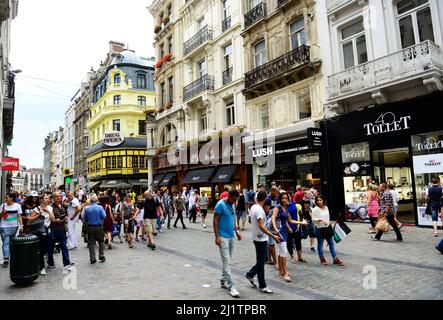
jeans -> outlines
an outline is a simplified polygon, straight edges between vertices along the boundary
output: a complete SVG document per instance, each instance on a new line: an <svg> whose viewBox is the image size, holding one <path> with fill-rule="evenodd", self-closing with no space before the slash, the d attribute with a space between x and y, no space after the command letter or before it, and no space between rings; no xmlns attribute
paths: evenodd
<svg viewBox="0 0 443 320"><path fill-rule="evenodd" d="M387 219L389 223L393 228L396 234L397 238L397 240L402 240L402 236L396 223L395 224L394 215L392 214L388 214L387 217ZM375 237L376 239L380 240L381 237L383 233L383 231L379 230Z"/></svg>
<svg viewBox="0 0 443 320"><path fill-rule="evenodd" d="M36 236L39 238L39 266L40 270L44 269L45 267L45 256L48 250L48 237L47 235L40 234Z"/></svg>
<svg viewBox="0 0 443 320"><path fill-rule="evenodd" d="M166 221L166 217L168 221L167 224L167 228L170 228L171 216L172 216L171 211L171 209L170 208L166 208L165 213L166 214L165 219Z"/></svg>
<svg viewBox="0 0 443 320"><path fill-rule="evenodd" d="M321 258L325 257L324 256L323 248L324 240L326 240L329 246L330 251L333 259L336 259L337 257L335 249L335 244L333 238L333 237L328 238L326 239L321 236L320 229L316 227L315 229L315 233L317 238L317 248L320 259Z"/></svg>
<svg viewBox="0 0 443 320"><path fill-rule="evenodd" d="M160 231L162 227L161 217L157 217L157 230L159 230Z"/></svg>
<svg viewBox="0 0 443 320"><path fill-rule="evenodd" d="M195 206L189 210L190 216L189 215L190 222L196 223L197 213L196 207Z"/></svg>
<svg viewBox="0 0 443 320"><path fill-rule="evenodd" d="M175 228L177 226L177 222L180 220L183 227L184 229L185 227L183 219L183 211L179 210L177 211L177 215L174 225Z"/></svg>
<svg viewBox="0 0 443 320"><path fill-rule="evenodd" d="M251 278L254 278L255 275L257 275L260 289L266 288L267 286L265 279L265 265L267 258L267 245L268 245L267 241L260 242L258 241L254 241L255 248L256 254L256 265L254 265L246 275Z"/></svg>
<svg viewBox="0 0 443 320"><path fill-rule="evenodd" d="M234 244L234 238L221 238L221 243L219 248L223 267L222 270L222 274L220 279L221 283L227 283L227 284L230 290L234 285L232 278L231 269L231 260L233 252Z"/></svg>
<svg viewBox="0 0 443 320"><path fill-rule="evenodd" d="M432 215L432 221L434 222L438 222L439 218L439 214L440 210L439 208L433 208L431 209Z"/></svg>
<svg viewBox="0 0 443 320"><path fill-rule="evenodd" d="M17 231L17 227L0 227L0 233L2 241L2 250L3 256L4 258L8 258L10 257L10 253L9 246L10 239L14 237Z"/></svg>
<svg viewBox="0 0 443 320"><path fill-rule="evenodd" d="M48 253L48 265L54 266L54 261L53 256L55 244L58 243L60 244L61 254L62 252L63 265L66 266L70 264L69 252L67 248L67 240L66 231L52 231L51 236L49 240Z"/></svg>

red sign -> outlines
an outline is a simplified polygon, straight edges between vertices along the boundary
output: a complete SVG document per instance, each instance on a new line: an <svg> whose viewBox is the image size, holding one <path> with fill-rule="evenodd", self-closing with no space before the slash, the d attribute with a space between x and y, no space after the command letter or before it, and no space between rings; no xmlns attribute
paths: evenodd
<svg viewBox="0 0 443 320"><path fill-rule="evenodd" d="M19 171L20 169L19 163L19 159L15 158L4 158L2 162L2 170L5 171Z"/></svg>

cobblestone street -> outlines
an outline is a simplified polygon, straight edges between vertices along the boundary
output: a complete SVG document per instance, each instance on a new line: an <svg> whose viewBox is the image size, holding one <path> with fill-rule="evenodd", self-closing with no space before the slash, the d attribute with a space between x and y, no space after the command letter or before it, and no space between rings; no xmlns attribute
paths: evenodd
<svg viewBox="0 0 443 320"><path fill-rule="evenodd" d="M327 266L320 265L317 253L309 251L308 240L303 240L304 254L307 264L291 264L288 258L288 269L294 281L285 283L271 265L266 267L266 276L269 287L274 291L274 295L265 295L250 286L244 274L255 262L255 253L251 238L250 224L243 233L244 239L240 242L236 241L233 262L233 277L242 299L289 299L293 300L316 299L443 299L443 256L434 248L437 239L432 236L432 230L413 227L403 227L404 242L398 244L392 231L385 235L380 242L370 241L366 225L349 223L352 233L337 246L338 255L345 261L345 267L339 267L331 264ZM214 243L211 222L205 230L200 224L190 224L186 218L188 229L167 229L156 237L158 249L151 252L144 241L138 242L132 250L125 244L115 243L113 250L106 250L107 262L90 265L88 251L83 243L79 249L70 252L71 260L75 262L75 269L69 276L77 278L76 289L65 289L63 283L67 274L62 273L60 254L55 255L57 269L48 269L48 274L40 277L33 286L26 288L16 288L9 279L9 269L0 268L0 299L115 299L119 300L138 299L231 299L226 290L219 288L219 277L221 266L219 253ZM375 266L377 273L377 289L363 289L364 266ZM325 255L328 261L333 262L326 247ZM71 278L64 283L75 284ZM208 221L213 219L210 214Z"/></svg>

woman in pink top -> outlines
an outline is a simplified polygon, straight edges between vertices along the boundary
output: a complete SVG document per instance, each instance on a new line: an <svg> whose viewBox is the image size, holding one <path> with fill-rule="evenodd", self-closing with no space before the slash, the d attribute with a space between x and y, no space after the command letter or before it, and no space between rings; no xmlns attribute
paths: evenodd
<svg viewBox="0 0 443 320"><path fill-rule="evenodd" d="M368 233L376 233L375 226L378 218L379 208L380 210L379 203L379 196L375 189L375 187L369 184L367 193L368 213L371 225L369 229Z"/></svg>

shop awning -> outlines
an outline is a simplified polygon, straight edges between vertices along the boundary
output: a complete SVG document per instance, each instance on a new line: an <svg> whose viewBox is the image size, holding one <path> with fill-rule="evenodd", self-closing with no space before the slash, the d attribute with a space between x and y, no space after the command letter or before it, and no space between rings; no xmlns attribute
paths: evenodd
<svg viewBox="0 0 443 320"><path fill-rule="evenodd" d="M213 174L215 170L215 168L206 168L208 169L204 169L194 170L187 173L182 182L183 183L185 184L190 183L188 184L197 183L205 183L209 182L211 177Z"/></svg>
<svg viewBox="0 0 443 320"><path fill-rule="evenodd" d="M134 179L136 180L131 180L130 183L134 186L140 186L145 187L149 186L148 179Z"/></svg>
<svg viewBox="0 0 443 320"><path fill-rule="evenodd" d="M159 185L160 186L170 186L172 184L173 180L176 176L176 172L172 172L174 173L169 173L165 175Z"/></svg>
<svg viewBox="0 0 443 320"><path fill-rule="evenodd" d="M225 167L220 167L212 180L212 183L227 183L232 182L232 178L237 167L238 166L227 166Z"/></svg>
<svg viewBox="0 0 443 320"><path fill-rule="evenodd" d="M162 180L165 175L164 173L160 173L162 174L158 174L155 176L151 185L153 187L157 187L158 185Z"/></svg>
<svg viewBox="0 0 443 320"><path fill-rule="evenodd" d="M102 182L101 186L99 187L102 188L115 188L118 184L123 182L124 181L113 180L110 180Z"/></svg>
<svg viewBox="0 0 443 320"><path fill-rule="evenodd" d="M88 188L89 189L91 190L92 189L102 183L100 182L102 181L92 181L87 184Z"/></svg>
<svg viewBox="0 0 443 320"><path fill-rule="evenodd" d="M128 189L132 188L132 185L125 182L120 182L122 183L118 183L115 187L115 188L120 189Z"/></svg>

